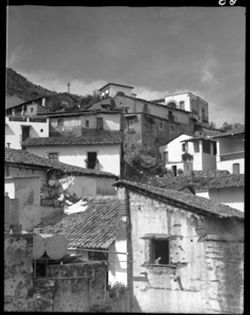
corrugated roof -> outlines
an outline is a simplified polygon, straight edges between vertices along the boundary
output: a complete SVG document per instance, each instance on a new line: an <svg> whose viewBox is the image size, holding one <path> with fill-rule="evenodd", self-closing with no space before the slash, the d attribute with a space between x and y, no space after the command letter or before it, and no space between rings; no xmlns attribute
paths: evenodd
<svg viewBox="0 0 250 315"><path fill-rule="evenodd" d="M238 174L240 175L233 174L229 174L227 175L213 178L209 183L208 187L210 188L208 189L219 189L237 187L244 187L245 185L244 174Z"/></svg>
<svg viewBox="0 0 250 315"><path fill-rule="evenodd" d="M44 219L36 228L40 228L40 234L54 234L59 233L65 236L69 243L69 247L79 248L108 249L110 245L114 242L115 238L116 223L117 223L119 212L119 201L113 197L114 198L109 198L92 200L85 211L68 215L60 213L52 215Z"/></svg>
<svg viewBox="0 0 250 315"><path fill-rule="evenodd" d="M92 133L84 132L84 135L80 137L68 136L64 136L36 138L29 138L24 142L22 144L23 147L35 146L39 146L62 145L84 145L107 144L120 144L122 141L122 133L119 131L114 131L98 130L98 132Z"/></svg>
<svg viewBox="0 0 250 315"><path fill-rule="evenodd" d="M138 183L133 182L125 180L119 180L113 185L118 186L124 186L132 190L134 190L150 196L150 195L157 199L159 199L168 203L179 203L182 207L184 206L186 210L202 212L204 214L212 214L217 216L221 218L234 218L243 219L245 214L240 211L223 204L218 203L206 198L200 197L174 190L160 188L150 185Z"/></svg>
<svg viewBox="0 0 250 315"><path fill-rule="evenodd" d="M117 178L114 174L109 173L92 169L83 168L56 161L50 161L49 159L41 157L26 151L22 150L18 150L9 148L5 148L5 163L19 164L24 165L36 166L48 169L52 169L64 172L65 174L69 174L77 176L77 175L94 176L110 177Z"/></svg>

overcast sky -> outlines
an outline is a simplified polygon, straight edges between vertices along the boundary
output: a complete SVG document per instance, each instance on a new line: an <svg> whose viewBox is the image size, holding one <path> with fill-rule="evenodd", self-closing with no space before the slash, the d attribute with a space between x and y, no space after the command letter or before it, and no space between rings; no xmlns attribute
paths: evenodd
<svg viewBox="0 0 250 315"><path fill-rule="evenodd" d="M35 6L10 6L7 10L7 66L12 68L34 83L58 92L67 91L67 83L71 81L71 92L80 95L92 94L93 90L110 81L134 86L138 97L150 100L179 91L191 91L208 101L210 120L214 121L219 128L223 122L244 122L245 90L245 8L235 7L216 7L212 8L198 7L159 7L139 8L117 7L57 7Z"/></svg>

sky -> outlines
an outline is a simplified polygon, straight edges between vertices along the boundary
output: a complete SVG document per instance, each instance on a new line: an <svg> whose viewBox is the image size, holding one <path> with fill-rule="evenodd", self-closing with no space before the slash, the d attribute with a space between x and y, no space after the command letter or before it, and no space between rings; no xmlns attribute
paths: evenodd
<svg viewBox="0 0 250 315"><path fill-rule="evenodd" d="M149 100L163 97L167 94L190 91L206 100L209 105L209 120L214 122L218 128L226 121L230 123L240 122L244 124L245 116L245 7L239 7L112 7L60 7L38 6L8 6L7 11L7 65L34 83L56 92L67 92L67 83L70 82L70 93L81 95L91 94L108 82L132 85L137 96Z"/></svg>

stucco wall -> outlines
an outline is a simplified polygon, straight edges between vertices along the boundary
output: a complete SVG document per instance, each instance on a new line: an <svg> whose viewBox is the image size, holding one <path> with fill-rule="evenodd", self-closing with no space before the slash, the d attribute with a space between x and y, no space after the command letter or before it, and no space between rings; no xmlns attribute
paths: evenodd
<svg viewBox="0 0 250 315"><path fill-rule="evenodd" d="M220 170L228 170L232 175L233 171L233 164L238 163L239 163L240 167L240 174L244 174L245 172L245 159L243 158L239 159L233 159L225 161L217 161L217 169Z"/></svg>
<svg viewBox="0 0 250 315"><path fill-rule="evenodd" d="M17 149L21 149L21 146L20 141L22 141L22 125L25 126L31 126L30 129L30 137L48 137L49 135L49 121L47 118L47 122L40 122L18 121L9 121L9 117L6 117L5 130L5 146L7 146L7 143L10 143L10 148Z"/></svg>
<svg viewBox="0 0 250 315"><path fill-rule="evenodd" d="M114 253L110 253L109 256L109 284L113 285L114 283L119 282L125 284L123 285L127 285L127 255ZM116 240L116 241L109 249L110 251L114 251L124 253L128 252L127 251L127 241L125 240Z"/></svg>
<svg viewBox="0 0 250 315"><path fill-rule="evenodd" d="M212 189L209 190L209 198L218 202L221 203L228 205L241 211L244 211L244 188L242 187L236 187L234 188Z"/></svg>
<svg viewBox="0 0 250 315"><path fill-rule="evenodd" d="M73 146L75 145L67 146L55 146L57 145L49 146L36 146L28 147L27 151L38 155L44 157L48 157L48 152L59 152L59 161L64 163L81 167L85 168L86 166L85 160L87 159L87 152L97 152L97 157L100 163L100 170L103 171L109 172L115 175L120 175L120 145L85 145Z"/></svg>
<svg viewBox="0 0 250 315"><path fill-rule="evenodd" d="M178 207L172 206L129 191L130 208L132 227L131 231L133 270L132 278L133 284L133 311L175 313L217 313L221 312L232 313L241 313L243 309L242 301L243 291L243 224L234 224L229 220L223 220L195 215ZM162 234L175 236L170 242L170 255L173 266L146 265L149 258L149 239L143 238L147 234ZM204 236L210 234L217 236L214 241L205 241ZM229 301L231 296L234 301Z"/></svg>

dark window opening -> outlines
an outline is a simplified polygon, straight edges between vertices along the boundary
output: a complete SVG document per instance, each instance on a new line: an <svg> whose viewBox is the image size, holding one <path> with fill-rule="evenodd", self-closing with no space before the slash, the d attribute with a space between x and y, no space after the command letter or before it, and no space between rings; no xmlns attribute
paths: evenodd
<svg viewBox="0 0 250 315"><path fill-rule="evenodd" d="M102 117L98 117L97 120L97 129L102 130L103 130L103 118Z"/></svg>
<svg viewBox="0 0 250 315"><path fill-rule="evenodd" d="M85 123L85 127L88 128L89 128L89 120L86 120Z"/></svg>
<svg viewBox="0 0 250 315"><path fill-rule="evenodd" d="M176 103L172 101L173 102L170 102L167 104L169 107L176 108Z"/></svg>
<svg viewBox="0 0 250 315"><path fill-rule="evenodd" d="M30 137L30 126L22 126L22 141L24 141L28 138Z"/></svg>
<svg viewBox="0 0 250 315"><path fill-rule="evenodd" d="M169 254L169 240L151 240L151 254L150 263L155 264L168 264L170 263Z"/></svg>
<svg viewBox="0 0 250 315"><path fill-rule="evenodd" d="M182 143L182 151L185 152L186 150L186 144L184 143Z"/></svg>
<svg viewBox="0 0 250 315"><path fill-rule="evenodd" d="M59 154L54 152L50 153L48 155L49 160L54 161L58 161L59 159Z"/></svg>
<svg viewBox="0 0 250 315"><path fill-rule="evenodd" d="M172 171L174 176L177 176L177 166L175 165L172 166Z"/></svg>
<svg viewBox="0 0 250 315"><path fill-rule="evenodd" d="M213 144L213 154L216 155L217 153L217 149L215 141Z"/></svg>
<svg viewBox="0 0 250 315"><path fill-rule="evenodd" d="M163 152L163 160L166 164L168 161L168 152L166 151L167 152Z"/></svg>
<svg viewBox="0 0 250 315"><path fill-rule="evenodd" d="M238 175L240 174L240 164L238 163L234 163L233 166L233 174Z"/></svg>
<svg viewBox="0 0 250 315"><path fill-rule="evenodd" d="M87 155L87 168L92 169L94 169L96 165L97 159L97 152L88 152Z"/></svg>
<svg viewBox="0 0 250 315"><path fill-rule="evenodd" d="M34 109L33 108L32 106L30 109L31 114L32 113Z"/></svg>
<svg viewBox="0 0 250 315"><path fill-rule="evenodd" d="M180 101L179 103L180 109L184 109L185 102L184 101Z"/></svg>
<svg viewBox="0 0 250 315"><path fill-rule="evenodd" d="M203 153L205 153L210 154L211 150L210 152L210 141L206 140L204 140L202 141Z"/></svg>
<svg viewBox="0 0 250 315"><path fill-rule="evenodd" d="M106 260L104 261L108 260L108 254L106 253L98 252L90 251L88 252L89 260L92 260L101 261Z"/></svg>

